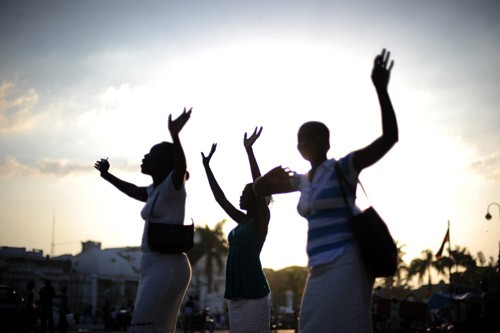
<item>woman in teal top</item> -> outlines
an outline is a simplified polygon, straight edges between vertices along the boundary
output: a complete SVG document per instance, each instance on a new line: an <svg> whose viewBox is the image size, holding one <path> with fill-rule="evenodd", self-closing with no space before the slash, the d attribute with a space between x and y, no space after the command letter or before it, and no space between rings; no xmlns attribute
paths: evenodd
<svg viewBox="0 0 500 333"><path fill-rule="evenodd" d="M246 218L235 228L230 233L228 237L229 245L229 251L226 269L226 288L224 297L228 299L235 299L239 298L246 299L252 299L261 298L269 294L269 288L267 280L263 272L259 256L265 241L265 236L261 235L257 230L252 219Z"/></svg>
<svg viewBox="0 0 500 333"><path fill-rule="evenodd" d="M270 332L270 321L269 286L260 262L260 253L267 235L270 213L267 201L265 197L256 196L253 191L253 183L247 184L244 188L240 200L240 210L233 206L227 199L215 178L209 164L217 145L213 144L209 156L202 155L203 164L208 178L209 184L216 200L228 215L238 224L229 234L229 250L226 268L226 283L225 298L229 300L229 318L231 332L246 332L251 333ZM260 171L252 147L262 132L262 128L256 129L248 139L246 132L244 136L244 146L248 156L253 180L260 176Z"/></svg>

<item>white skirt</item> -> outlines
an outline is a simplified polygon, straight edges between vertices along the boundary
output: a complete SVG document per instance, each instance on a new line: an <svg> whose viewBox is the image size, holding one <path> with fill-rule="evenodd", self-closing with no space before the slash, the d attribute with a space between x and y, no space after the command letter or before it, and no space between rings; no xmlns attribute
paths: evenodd
<svg viewBox="0 0 500 333"><path fill-rule="evenodd" d="M134 333L171 333L175 332L178 314L181 303L189 284L191 277L191 267L186 254L164 254L146 251L143 254L141 264L141 275L129 332Z"/></svg>
<svg viewBox="0 0 500 333"><path fill-rule="evenodd" d="M228 304L230 332L233 333L266 333L270 332L270 304L269 295L259 299L245 299L229 300Z"/></svg>
<svg viewBox="0 0 500 333"><path fill-rule="evenodd" d="M300 310L299 323L299 333L365 333L372 332L371 315L371 298L374 279L367 272L361 260L357 244L353 244L338 258L333 263L312 268L308 276Z"/></svg>

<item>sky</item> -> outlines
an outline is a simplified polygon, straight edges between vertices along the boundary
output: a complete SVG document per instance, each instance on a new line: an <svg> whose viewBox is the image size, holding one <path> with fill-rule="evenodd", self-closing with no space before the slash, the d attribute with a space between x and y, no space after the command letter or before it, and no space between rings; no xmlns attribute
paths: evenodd
<svg viewBox="0 0 500 333"><path fill-rule="evenodd" d="M488 257L498 257L500 242L500 205L490 206L491 221L484 219L489 203L500 203L500 56L500 4L497 0L346 1L116 1L9 0L0 2L0 245L43 250L44 254L79 254L82 240L100 241L103 248L140 245L143 222L139 214L143 204L124 195L100 178L93 165L99 158L109 158L112 174L144 187L152 180L139 172L141 160L153 144L170 139L167 124L169 115L178 116L184 107L193 107L192 116L180 135L191 176L187 184L187 216L200 226L212 226L226 218L225 232L236 226L213 199L201 162L201 151L208 153L213 142L218 144L210 166L229 200L237 207L243 186L252 180L242 136L260 125L264 129L253 149L263 173L280 164L303 174L309 167L296 150L296 133L303 121L316 120L324 122L331 130L330 158L339 158L374 141L381 133L380 110L370 76L374 57L387 47L395 63L388 88L399 122L399 142L380 162L362 172L360 178L368 194L368 199L359 191L360 205L372 204L386 222L398 243L403 245L407 264L427 248L437 253L450 220L451 246L465 247L475 256L480 250ZM307 222L296 212L298 193L274 196L268 236L261 255L263 267L276 269L307 264L306 247Z"/></svg>

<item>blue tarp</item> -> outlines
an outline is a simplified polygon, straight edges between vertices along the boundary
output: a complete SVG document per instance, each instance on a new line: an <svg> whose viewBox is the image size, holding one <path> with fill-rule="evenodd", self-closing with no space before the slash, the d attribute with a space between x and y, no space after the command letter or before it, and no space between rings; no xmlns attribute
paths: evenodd
<svg viewBox="0 0 500 333"><path fill-rule="evenodd" d="M432 310L441 308L449 303L450 301L454 296L453 293L450 298L450 293L434 293L428 301L427 304L428 309Z"/></svg>
<svg viewBox="0 0 500 333"><path fill-rule="evenodd" d="M468 292L464 294L452 294L450 299L450 293L434 293L428 301L427 304L428 309L432 310L433 309L437 309L441 308L446 305L452 300L461 301L481 301L481 295L473 292Z"/></svg>

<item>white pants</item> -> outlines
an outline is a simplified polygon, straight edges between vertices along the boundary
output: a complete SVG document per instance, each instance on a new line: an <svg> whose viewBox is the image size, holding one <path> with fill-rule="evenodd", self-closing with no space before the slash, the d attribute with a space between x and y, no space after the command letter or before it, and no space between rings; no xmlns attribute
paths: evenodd
<svg viewBox="0 0 500 333"><path fill-rule="evenodd" d="M334 262L311 269L308 276L300 310L299 325L299 333L363 333L372 332L371 315L371 298L374 279L367 272L361 260L357 245L353 244L338 258Z"/></svg>
<svg viewBox="0 0 500 333"><path fill-rule="evenodd" d="M259 299L247 299L229 300L228 305L229 312L230 332L233 333L266 333L270 332L270 306L269 295Z"/></svg>
<svg viewBox="0 0 500 333"><path fill-rule="evenodd" d="M171 333L175 332L178 314L181 303L190 281L192 272L190 264L186 254L164 254L153 252L144 252L142 257L141 266L141 275L129 332L134 333Z"/></svg>

